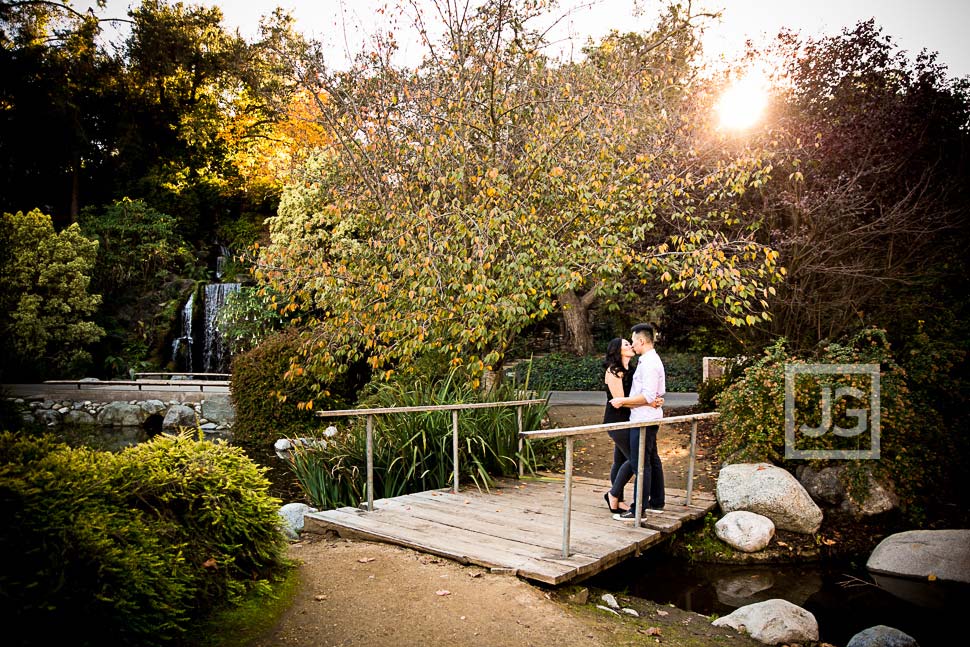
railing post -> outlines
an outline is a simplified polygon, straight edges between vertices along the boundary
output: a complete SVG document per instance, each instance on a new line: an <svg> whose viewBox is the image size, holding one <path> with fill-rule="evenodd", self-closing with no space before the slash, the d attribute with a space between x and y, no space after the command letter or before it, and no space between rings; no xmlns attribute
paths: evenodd
<svg viewBox="0 0 970 647"><path fill-rule="evenodd" d="M524 439L521 435L523 431L523 406L518 404L517 409L518 442L518 475L520 479L524 477L524 461L523 457L524 445Z"/></svg>
<svg viewBox="0 0 970 647"><path fill-rule="evenodd" d="M458 409L453 409L452 414L453 442L453 454L454 476L453 492L457 494L459 490L459 457L458 414Z"/></svg>
<svg viewBox="0 0 970 647"><path fill-rule="evenodd" d="M697 420L692 420L690 439L689 458L687 477L686 494L685 506L690 506L692 496L693 478L695 463L696 440L697 428Z"/></svg>
<svg viewBox="0 0 970 647"><path fill-rule="evenodd" d="M645 441L646 427L642 425L639 428L639 438L637 454L638 456L638 465L636 487L637 494L635 498L635 525L640 528L643 505L643 497L645 496L643 484L645 449ZM645 495L649 498L649 492Z"/></svg>
<svg viewBox="0 0 970 647"><path fill-rule="evenodd" d="M366 486L367 490L367 510L372 512L374 508L373 487L373 427L374 415L367 415L366 420L366 472L367 482Z"/></svg>
<svg viewBox="0 0 970 647"><path fill-rule="evenodd" d="M564 500L562 553L564 559L569 557L570 538L572 473L573 469L573 446L574 438L567 435L566 440Z"/></svg>

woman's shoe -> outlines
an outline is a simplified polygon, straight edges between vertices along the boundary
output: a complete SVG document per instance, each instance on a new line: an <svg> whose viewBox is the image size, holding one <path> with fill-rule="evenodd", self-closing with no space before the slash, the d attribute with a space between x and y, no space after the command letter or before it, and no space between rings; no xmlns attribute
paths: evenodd
<svg viewBox="0 0 970 647"><path fill-rule="evenodd" d="M610 505L609 494L608 492L604 494L604 498L609 508L611 513L618 514L625 511L619 508L614 508Z"/></svg>

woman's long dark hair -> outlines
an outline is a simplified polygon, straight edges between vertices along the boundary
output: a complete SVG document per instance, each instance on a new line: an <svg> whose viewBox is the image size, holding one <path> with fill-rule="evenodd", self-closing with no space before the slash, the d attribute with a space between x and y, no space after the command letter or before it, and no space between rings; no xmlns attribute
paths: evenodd
<svg viewBox="0 0 970 647"><path fill-rule="evenodd" d="M605 358L603 363L603 367L612 374L618 377L622 377L624 373L627 369L623 366L621 354L623 338L614 338L608 343Z"/></svg>

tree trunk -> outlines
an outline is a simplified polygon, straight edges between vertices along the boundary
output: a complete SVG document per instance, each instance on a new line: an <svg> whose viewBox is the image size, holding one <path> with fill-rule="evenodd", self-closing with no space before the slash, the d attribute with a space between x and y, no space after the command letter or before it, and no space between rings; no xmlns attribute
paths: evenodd
<svg viewBox="0 0 970 647"><path fill-rule="evenodd" d="M566 328L566 344L569 351L579 356L592 355L594 351L592 333L589 321L589 309L595 300L595 289L591 289L581 297L573 291L567 291L558 296Z"/></svg>
<svg viewBox="0 0 970 647"><path fill-rule="evenodd" d="M81 161L79 152L75 151L73 154L72 167L71 188L70 211L70 223L78 223L79 208L80 172Z"/></svg>

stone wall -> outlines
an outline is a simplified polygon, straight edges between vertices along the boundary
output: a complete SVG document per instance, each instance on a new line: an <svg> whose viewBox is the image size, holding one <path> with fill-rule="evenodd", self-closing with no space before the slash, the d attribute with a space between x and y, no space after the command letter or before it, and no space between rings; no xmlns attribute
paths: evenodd
<svg viewBox="0 0 970 647"><path fill-rule="evenodd" d="M121 436L128 437L136 430L143 430L150 436L162 431L173 432L182 428L201 429L207 439L231 439L231 428L235 418L234 408L228 395L211 395L197 402L164 401L157 399L119 401L76 400L64 398L36 400L13 398L13 402L21 408L21 416L25 423L39 424L49 429L58 430L68 427L97 427L114 430Z"/></svg>

